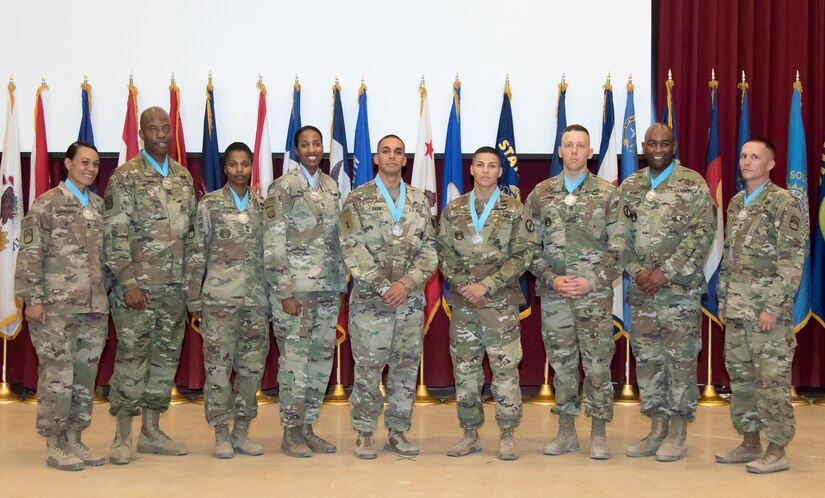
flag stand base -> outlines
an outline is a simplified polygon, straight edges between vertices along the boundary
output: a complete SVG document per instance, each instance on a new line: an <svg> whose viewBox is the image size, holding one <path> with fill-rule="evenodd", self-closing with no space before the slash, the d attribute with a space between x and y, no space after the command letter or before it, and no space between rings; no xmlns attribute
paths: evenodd
<svg viewBox="0 0 825 498"><path fill-rule="evenodd" d="M631 384L624 384L620 392L616 397L614 403L621 405L635 405L640 403L639 398Z"/></svg>
<svg viewBox="0 0 825 498"><path fill-rule="evenodd" d="M813 401L812 404L816 406L825 406L825 397L821 398L819 398Z"/></svg>
<svg viewBox="0 0 825 498"><path fill-rule="evenodd" d="M95 387L93 391L93 404L96 405L104 404L108 402L107 397L103 395L100 387Z"/></svg>
<svg viewBox="0 0 825 498"><path fill-rule="evenodd" d="M10 385L6 382L2 382L0 385L0 404L8 404L17 403L21 402L21 398L11 390Z"/></svg>
<svg viewBox="0 0 825 498"><path fill-rule="evenodd" d="M430 395L426 385L420 384L417 386L415 400L414 404L417 406L433 406L441 404L441 402L439 399L435 398Z"/></svg>
<svg viewBox="0 0 825 498"><path fill-rule="evenodd" d="M345 406L349 404L349 396L346 391L344 385L339 383L334 385L332 393L325 397L323 402L325 405L336 406Z"/></svg>
<svg viewBox="0 0 825 498"><path fill-rule="evenodd" d="M532 405L547 406L552 406L556 404L556 399L551 385L547 383L541 385L539 392L534 396L526 400L525 403Z"/></svg>
<svg viewBox="0 0 825 498"><path fill-rule="evenodd" d="M271 405L276 403L277 401L276 399L270 396L265 393L259 388L256 393L256 400L259 405Z"/></svg>
<svg viewBox="0 0 825 498"><path fill-rule="evenodd" d="M729 402L720 397L717 393L713 384L707 384L703 390L697 403L701 406L725 406L729 404Z"/></svg>
<svg viewBox="0 0 825 498"><path fill-rule="evenodd" d="M171 393L170 405L173 406L185 404L192 402L188 398L182 395L178 389L174 384Z"/></svg>
<svg viewBox="0 0 825 498"><path fill-rule="evenodd" d="M800 396L799 395L794 386L791 386L791 402L793 406L800 406L809 405L810 403L808 400Z"/></svg>

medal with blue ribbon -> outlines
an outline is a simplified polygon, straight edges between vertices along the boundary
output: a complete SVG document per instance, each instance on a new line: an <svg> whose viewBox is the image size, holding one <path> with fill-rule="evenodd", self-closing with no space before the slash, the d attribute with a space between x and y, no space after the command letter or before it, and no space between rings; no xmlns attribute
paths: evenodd
<svg viewBox="0 0 825 498"><path fill-rule="evenodd" d="M89 193L85 188L83 192L81 192L68 177L64 183L67 188L77 199L83 207L83 215L85 219L90 220L94 219L95 217L94 209L89 206Z"/></svg>
<svg viewBox="0 0 825 498"><path fill-rule="evenodd" d="M249 193L248 188L243 198L240 198L234 190L230 186L229 189L232 194L234 201L236 207L240 213L238 216L238 221L242 224L247 224L249 220L249 216L247 212L245 212L249 199Z"/></svg>
<svg viewBox="0 0 825 498"><path fill-rule="evenodd" d="M496 202L500 195L500 190L496 189L490 198L486 203L480 218L477 213L475 203L475 190L471 191L469 200L471 217L476 233L473 235L472 240L473 244L478 245L483 242L483 237L481 233L486 222Z"/></svg>
<svg viewBox="0 0 825 498"><path fill-rule="evenodd" d="M648 169L651 185L651 189L647 192L645 197L649 201L653 201L656 197L656 193L655 188L667 179L672 172L675 168L675 164L673 162L654 179L652 175Z"/></svg>
<svg viewBox="0 0 825 498"><path fill-rule="evenodd" d="M400 182L400 191L397 203L393 202L392 198L380 177L380 175L375 175L375 183L386 202L394 222L392 229L392 235L399 236L404 232L400 223L401 217L405 203L405 184L402 179Z"/></svg>
<svg viewBox="0 0 825 498"><path fill-rule="evenodd" d="M147 161L151 164L156 171L163 177L162 183L165 189L171 190L173 184L171 178L168 177L168 156L165 157L164 162L162 166L143 149L142 152Z"/></svg>
<svg viewBox="0 0 825 498"><path fill-rule="evenodd" d="M565 204L569 206L573 206L577 201L577 197L573 193L584 181L586 178L586 173L583 173L577 180L571 181L568 179L566 174L563 174L564 184L566 189L568 193L564 200Z"/></svg>

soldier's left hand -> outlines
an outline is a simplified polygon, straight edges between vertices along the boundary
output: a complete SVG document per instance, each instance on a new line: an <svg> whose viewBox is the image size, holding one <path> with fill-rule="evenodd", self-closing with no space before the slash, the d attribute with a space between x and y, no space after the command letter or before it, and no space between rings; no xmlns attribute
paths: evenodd
<svg viewBox="0 0 825 498"><path fill-rule="evenodd" d="M758 317L758 326L760 330L765 331L770 331L774 329L776 325L777 317L774 316L763 310Z"/></svg>
<svg viewBox="0 0 825 498"><path fill-rule="evenodd" d="M489 303L486 294L488 289L483 283L476 282L464 286L459 290L460 294L472 304L476 306L480 306Z"/></svg>
<svg viewBox="0 0 825 498"><path fill-rule="evenodd" d="M383 297L383 301L389 306L396 308L405 302L410 293L410 289L405 284L400 281L394 281L391 285Z"/></svg>
<svg viewBox="0 0 825 498"><path fill-rule="evenodd" d="M572 277L567 280L567 284L566 289L568 294L570 294L570 297L576 298L580 298L588 293L592 290L589 283L585 278L581 277Z"/></svg>
<svg viewBox="0 0 825 498"><path fill-rule="evenodd" d="M647 281L641 285L641 290L648 294L654 294L657 292L667 284L667 278L661 269L657 268L650 271Z"/></svg>

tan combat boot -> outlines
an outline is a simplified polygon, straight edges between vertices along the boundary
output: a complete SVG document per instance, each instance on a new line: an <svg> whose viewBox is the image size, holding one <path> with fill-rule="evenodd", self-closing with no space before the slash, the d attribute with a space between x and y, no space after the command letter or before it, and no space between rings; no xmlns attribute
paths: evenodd
<svg viewBox="0 0 825 498"><path fill-rule="evenodd" d="M626 456L631 457L645 457L655 455L668 433L669 417L666 415L657 413L652 416L651 431L639 442L627 448L626 452Z"/></svg>
<svg viewBox="0 0 825 498"><path fill-rule="evenodd" d="M231 436L231 443L234 450L241 454L251 456L259 456L263 454L263 447L250 440L248 436L248 432L250 424L250 419L236 419Z"/></svg>
<svg viewBox="0 0 825 498"><path fill-rule="evenodd" d="M92 452L81 440L81 433L78 431L67 431L66 436L67 448L69 452L83 461L84 465L89 466L100 466L105 464L105 456Z"/></svg>
<svg viewBox="0 0 825 498"><path fill-rule="evenodd" d="M156 410L144 408L143 411L141 431L138 440L137 450L141 453L159 454L163 455L176 456L186 455L188 450L185 444L180 442L174 441L159 428L159 412Z"/></svg>
<svg viewBox="0 0 825 498"><path fill-rule="evenodd" d="M60 470L69 471L74 471L83 470L85 466L82 460L70 452L67 447L64 435L46 437L47 449L47 466Z"/></svg>
<svg viewBox="0 0 825 498"><path fill-rule="evenodd" d="M746 470L751 473L762 474L772 473L782 471L789 469L789 464L783 447L769 441L767 450L764 456L746 465Z"/></svg>
<svg viewBox="0 0 825 498"><path fill-rule="evenodd" d="M687 419L681 416L675 415L671 417L667 436L662 444L656 452L656 460L662 462L673 462L681 459L687 454L686 445L686 437Z"/></svg>
<svg viewBox="0 0 825 498"><path fill-rule="evenodd" d="M109 459L112 464L121 465L130 463L132 451L132 416L120 413L116 418L116 433L109 454Z"/></svg>
<svg viewBox="0 0 825 498"><path fill-rule="evenodd" d="M517 452L514 440L514 428L500 428L500 438L497 458L501 460L508 461L516 460L520 457Z"/></svg>
<svg viewBox="0 0 825 498"><path fill-rule="evenodd" d="M219 424L215 426L215 445L213 453L216 458L221 459L230 459L234 457L234 451L230 441L229 426L225 423L223 424Z"/></svg>
<svg viewBox="0 0 825 498"><path fill-rule="evenodd" d="M292 457L301 458L309 457L313 454L310 449L306 444L302 436L302 426L297 426L295 427L285 427L281 448L282 452L287 455Z"/></svg>
<svg viewBox="0 0 825 498"><path fill-rule="evenodd" d="M572 415L562 414L559 417L559 428L556 437L549 443L544 446L544 455L561 455L566 453L579 451L580 447L575 427L574 417Z"/></svg>
<svg viewBox="0 0 825 498"><path fill-rule="evenodd" d="M414 456L419 454L420 452L419 448L411 444L407 439L403 431L393 429L389 429L389 433L388 440L385 444L384 449L395 453L402 456Z"/></svg>
<svg viewBox="0 0 825 498"><path fill-rule="evenodd" d="M482 450L480 440L476 429L464 429L464 434L458 442L448 450L447 455L453 457L462 457Z"/></svg>
<svg viewBox="0 0 825 498"><path fill-rule="evenodd" d="M605 460L610 458L610 454L606 439L606 422L604 419L600 419L593 417L591 423L590 452L590 459Z"/></svg>
<svg viewBox="0 0 825 498"><path fill-rule="evenodd" d="M337 450L336 446L316 435L311 424L304 424L302 428L302 435L305 445L314 453L335 453Z"/></svg>
<svg viewBox="0 0 825 498"><path fill-rule="evenodd" d="M360 459L376 459L377 455L373 433L371 432L359 432L357 438L354 453L355 456Z"/></svg>
<svg viewBox="0 0 825 498"><path fill-rule="evenodd" d="M717 463L731 464L746 463L754 461L762 456L762 449L759 431L744 433L744 438L740 446L728 451L716 454L715 459Z"/></svg>

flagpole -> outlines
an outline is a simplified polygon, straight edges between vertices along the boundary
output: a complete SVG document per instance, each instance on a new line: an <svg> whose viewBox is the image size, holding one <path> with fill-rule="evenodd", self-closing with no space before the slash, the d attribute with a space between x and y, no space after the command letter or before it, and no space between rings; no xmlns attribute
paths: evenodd
<svg viewBox="0 0 825 498"><path fill-rule="evenodd" d="M707 379L706 384L697 403L701 406L725 406L730 403L719 396L712 381L712 343L713 323L712 319L708 316L707 349Z"/></svg>
<svg viewBox="0 0 825 498"><path fill-rule="evenodd" d="M544 367L544 382L540 387L539 392L534 396L525 400L525 403L533 405L546 406L551 406L556 404L556 399L552 387L549 382L549 372L550 366L549 359L546 359Z"/></svg>
<svg viewBox="0 0 825 498"><path fill-rule="evenodd" d="M616 396L615 403L622 405L634 405L639 404L639 398L631 382L630 377L631 351L630 336L626 332L623 335L626 341L625 348L625 362L624 373L625 381L619 394Z"/></svg>
<svg viewBox="0 0 825 498"><path fill-rule="evenodd" d="M339 342L336 336L336 346L335 350L336 358L336 381L332 393L324 397L323 403L326 405L337 406L344 406L349 404L349 397L342 382L342 364L341 345L346 338L345 337ZM341 302L342 308L345 303L346 294L341 297Z"/></svg>
<svg viewBox="0 0 825 498"><path fill-rule="evenodd" d="M2 381L0 384L0 404L4 404L19 403L22 399L14 393L7 382L7 347L8 339L4 336L3 341L2 370Z"/></svg>

